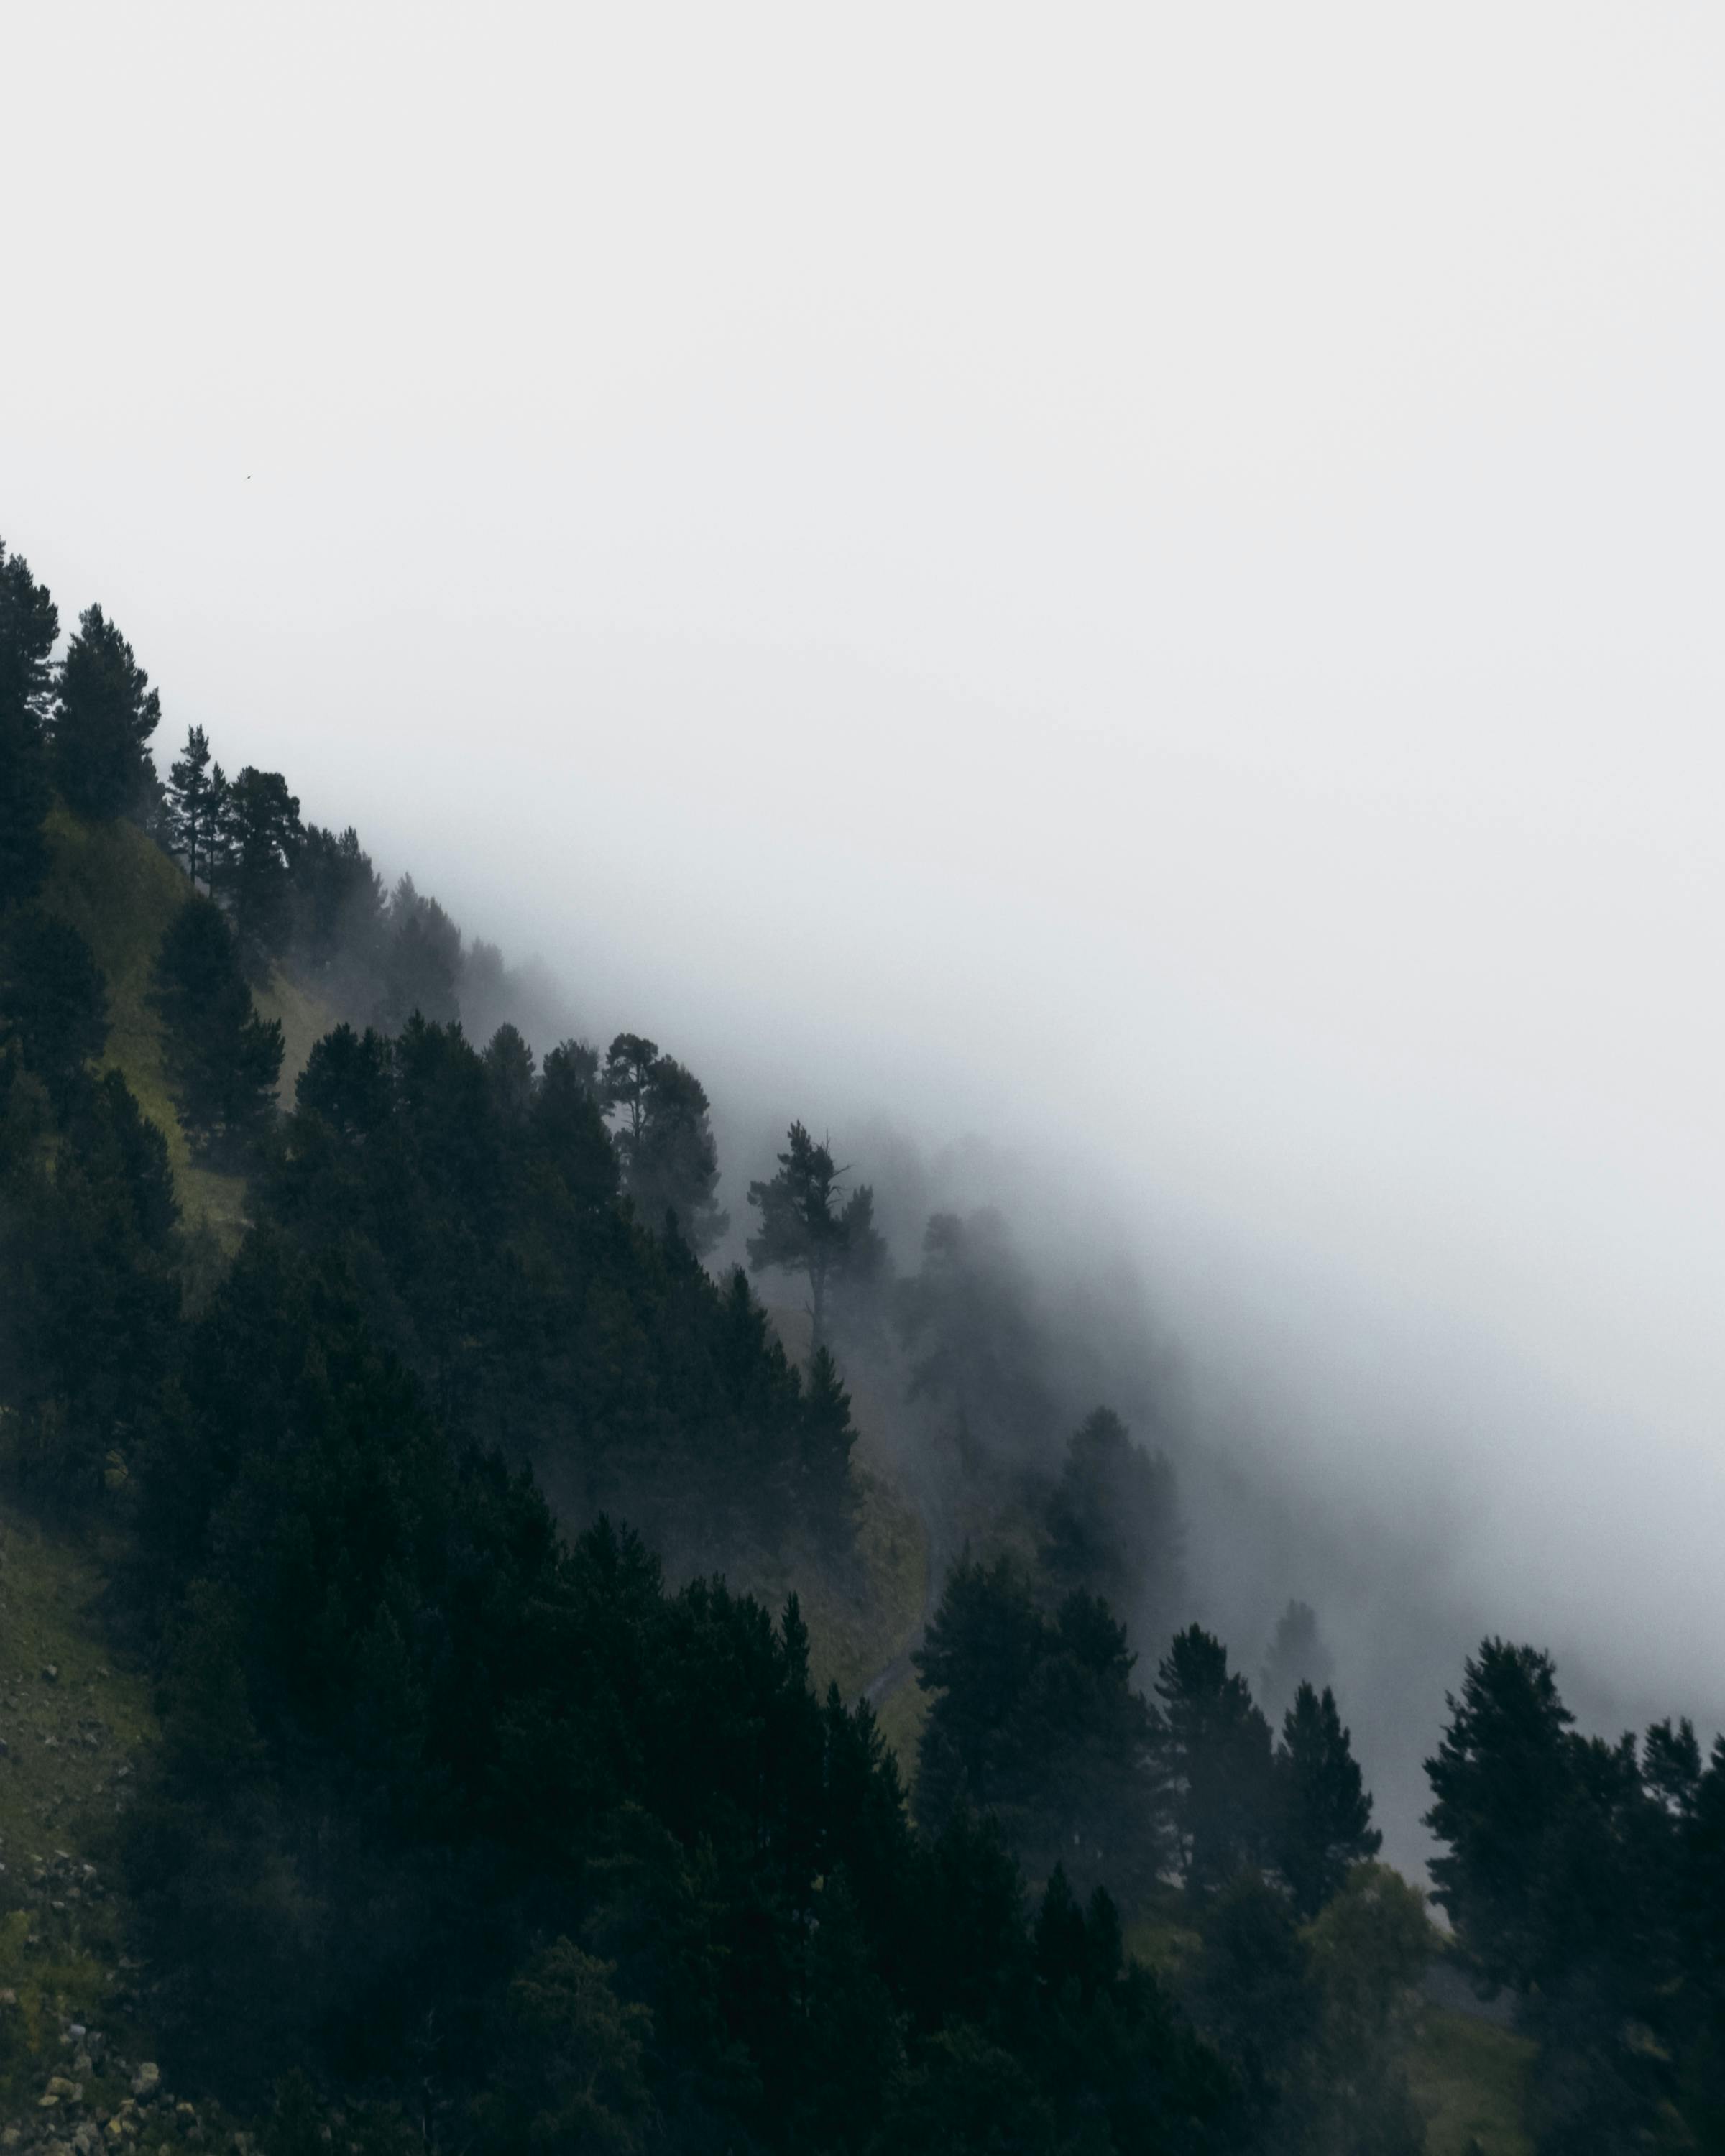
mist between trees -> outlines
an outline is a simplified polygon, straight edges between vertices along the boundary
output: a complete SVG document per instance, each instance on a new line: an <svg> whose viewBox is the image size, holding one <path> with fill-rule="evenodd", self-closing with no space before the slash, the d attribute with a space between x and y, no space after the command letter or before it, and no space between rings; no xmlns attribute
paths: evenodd
<svg viewBox="0 0 1725 2156"><path fill-rule="evenodd" d="M782 1149L727 1206L708 1095L693 1070L644 1033L580 1039L547 975L510 966L404 875L388 891L355 831L307 823L283 773L223 768L198 728L157 776L158 696L116 626L91 607L56 662L58 613L21 558L0 552L0 1434L13 1501L111 1551L114 1637L157 1682L162 1739L117 1834L155 2028L174 2071L260 2123L273 2153L323 2146L836 2150L1415 2150L1425 2130L1409 2076L1420 1979L1439 1947L1420 1892L1387 1866L1322 1611L1297 1597L1236 1657L1204 1618L1219 1600L1182 1497L1206 1472L1173 1376L1148 1356L1114 1400L999 1210L930 1209L907 1249L888 1232L906 1203L792 1106ZM1465 1667L1428 1765L1437 1892L1469 1979L1507 1996L1536 2048L1533 2128L1548 2149L1712 2146L1725 2121L1725 1758L1680 1720L1611 1745L1576 1734L1546 1656L1491 1639ZM896 1758L865 1695L815 1691L800 1601L772 1610L734 1584L788 1564L861 1608L870 1595L855 1399L867 1392L927 1548L927 1606L904 1660L924 1712ZM145 962L137 1023L158 1043L173 1132L148 1118L108 1045L121 980L57 901L56 860L71 842L179 875ZM169 1139L244 1194L231 1237L187 1219ZM285 1032L253 999L286 978L330 1018L282 1098Z"/></svg>

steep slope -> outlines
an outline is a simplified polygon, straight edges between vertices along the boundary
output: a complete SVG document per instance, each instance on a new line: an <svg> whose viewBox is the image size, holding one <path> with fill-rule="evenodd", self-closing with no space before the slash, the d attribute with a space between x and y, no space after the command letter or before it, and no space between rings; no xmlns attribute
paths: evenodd
<svg viewBox="0 0 1725 2156"><path fill-rule="evenodd" d="M189 892L179 867L136 827L127 823L89 824L57 807L47 823L52 861L42 903L79 930L89 943L106 978L111 1028L105 1063L121 1071L145 1113L165 1133L187 1226L207 1225L224 1249L233 1250L244 1229L244 1179L213 1170L195 1160L173 1104L164 1065L161 1023L150 1002L151 973L166 931ZM315 1042L334 1022L316 998L278 972L253 1000L262 1016L283 1022L285 1051L280 1091L287 1099Z"/></svg>

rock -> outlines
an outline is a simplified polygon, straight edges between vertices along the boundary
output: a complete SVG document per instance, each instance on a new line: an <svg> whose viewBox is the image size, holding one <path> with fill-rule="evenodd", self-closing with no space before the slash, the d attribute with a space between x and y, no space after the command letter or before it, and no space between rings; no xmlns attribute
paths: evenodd
<svg viewBox="0 0 1725 2156"><path fill-rule="evenodd" d="M0 1988L0 2007L15 2007L18 2003L18 1995L16 1990L10 1987Z"/></svg>
<svg viewBox="0 0 1725 2156"><path fill-rule="evenodd" d="M154 2061L146 2061L140 2064L133 2075L131 2086L134 2097L141 2097L155 2093L159 2086L161 2077L159 2066Z"/></svg>
<svg viewBox="0 0 1725 2156"><path fill-rule="evenodd" d="M49 1664L43 1666L40 1673L42 1681L53 1684L58 1683L59 1673L57 1665Z"/></svg>
<svg viewBox="0 0 1725 2156"><path fill-rule="evenodd" d="M81 2083L63 2076L56 2076L50 2078L47 2085L48 2093L54 2097L76 2102L82 2096Z"/></svg>

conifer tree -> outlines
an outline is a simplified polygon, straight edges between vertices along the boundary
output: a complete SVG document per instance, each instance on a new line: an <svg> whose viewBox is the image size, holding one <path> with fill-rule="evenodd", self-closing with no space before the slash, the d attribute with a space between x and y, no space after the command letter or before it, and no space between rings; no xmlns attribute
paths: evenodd
<svg viewBox="0 0 1725 2156"><path fill-rule="evenodd" d="M778 1173L768 1181L751 1182L747 1201L761 1214L760 1228L747 1242L752 1270L778 1269L803 1275L808 1285L814 1348L824 1343L830 1292L839 1282L863 1282L878 1275L884 1263L885 1245L873 1224L873 1197L870 1186L859 1186L841 1205L838 1194L847 1169L836 1166L828 1144L815 1142L799 1121L789 1128L787 1152L778 1155Z"/></svg>
<svg viewBox="0 0 1725 2156"><path fill-rule="evenodd" d="M143 798L154 775L146 746L161 718L159 695L136 660L131 647L98 604L85 610L59 668L52 721L51 757L53 775L67 804L81 817L110 821L131 810Z"/></svg>
<svg viewBox="0 0 1725 2156"><path fill-rule="evenodd" d="M1175 1812L1188 1885L1196 1891L1214 1891L1240 1870L1259 1863L1267 1852L1274 1804L1272 1738L1243 1676L1230 1671L1222 1643L1194 1624L1176 1636L1159 1669L1156 1689L1162 1705L1166 1764L1176 1784Z"/></svg>
<svg viewBox="0 0 1725 2156"><path fill-rule="evenodd" d="M1329 1686L1318 1695L1309 1683L1301 1682L1285 1719L1282 1742L1276 1755L1277 1793L1276 1862L1304 1917L1312 1917L1337 1892L1353 1864L1375 1856L1382 1843L1382 1834L1370 1825L1373 1805Z"/></svg>
<svg viewBox="0 0 1725 2156"><path fill-rule="evenodd" d="M69 922L33 907L17 913L0 945L0 1034L18 1040L27 1065L36 1072L63 1112L86 1065L101 1054L110 1027L105 980L86 941Z"/></svg>
<svg viewBox="0 0 1725 2156"><path fill-rule="evenodd" d="M1260 1697L1270 1715L1286 1712L1302 1681L1318 1690L1328 1683L1334 1672L1333 1659L1321 1634L1316 1612L1307 1603L1291 1598L1280 1620L1260 1673Z"/></svg>
<svg viewBox="0 0 1725 2156"><path fill-rule="evenodd" d="M183 1121L202 1148L232 1165L239 1165L266 1130L275 1112L274 1090L280 1075L284 1047L280 1022L258 1018L228 924L211 901L193 896L180 910L166 937L155 968L154 1003L167 1023L166 1055Z"/></svg>
<svg viewBox="0 0 1725 2156"><path fill-rule="evenodd" d="M694 1074L644 1036L624 1032L614 1038L607 1053L601 1094L607 1109L623 1116L615 1136L624 1188L643 1221L655 1227L674 1214L678 1232L699 1256L714 1246L728 1228L728 1215L718 1207L715 1195L720 1175L707 1096Z"/></svg>
<svg viewBox="0 0 1725 2156"><path fill-rule="evenodd" d="M210 773L210 752L204 728L191 726L182 756L171 766L167 791L173 850L184 859L189 880L197 886L200 865L203 866L206 886L210 879L208 851L211 817L212 782Z"/></svg>
<svg viewBox="0 0 1725 2156"><path fill-rule="evenodd" d="M800 1451L802 1471L809 1510L818 1525L835 1540L848 1535L850 1512L850 1460L857 1435L851 1418L851 1403L831 1353L824 1346L816 1350L808 1375Z"/></svg>
<svg viewBox="0 0 1725 2156"><path fill-rule="evenodd" d="M1424 1821L1448 1849L1430 1865L1437 1900L1493 1980L1525 1985L1540 1967L1544 1945L1539 1914L1543 1838L1574 1787L1577 1758L1570 1714L1558 1691L1553 1663L1547 1654L1493 1637L1465 1665L1462 1694L1450 1697L1450 1718L1435 1757L1425 1763L1435 1800Z"/></svg>
<svg viewBox="0 0 1725 2156"><path fill-rule="evenodd" d="M418 893L410 876L403 875L391 899L388 916L381 1019L387 1030L398 1033L415 1012L435 1024L459 1018L458 993L462 958L462 932L437 901Z"/></svg>
<svg viewBox="0 0 1725 2156"><path fill-rule="evenodd" d="M298 799L290 793L283 775L247 766L237 775L223 808L226 871L223 891L243 965L252 979L266 979L271 962L286 949L293 926L291 874L302 834Z"/></svg>
<svg viewBox="0 0 1725 2156"><path fill-rule="evenodd" d="M1158 1636L1178 1590L1183 1545L1173 1468L1164 1455L1147 1452L1111 1409L1099 1406L1070 1438L1062 1471L1045 1511L1043 1561L1053 1579L1063 1589L1081 1588L1101 1595L1136 1622L1146 1618L1142 1636Z"/></svg>
<svg viewBox="0 0 1725 2156"><path fill-rule="evenodd" d="M0 541L0 909L33 896L40 885L47 859L42 827L52 802L43 723L51 700L50 654L58 631L58 613L47 590L35 583L23 557L8 554Z"/></svg>

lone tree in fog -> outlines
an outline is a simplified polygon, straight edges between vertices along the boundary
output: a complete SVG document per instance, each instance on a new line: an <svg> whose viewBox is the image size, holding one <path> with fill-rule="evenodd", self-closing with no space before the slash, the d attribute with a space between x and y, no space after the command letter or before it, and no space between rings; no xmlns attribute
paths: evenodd
<svg viewBox="0 0 1725 2156"><path fill-rule="evenodd" d="M79 814L92 819L114 819L135 807L154 780L146 746L160 720L160 697L136 660L131 645L96 604L85 611L59 668L51 732L53 775L66 803Z"/></svg>
<svg viewBox="0 0 1725 2156"><path fill-rule="evenodd" d="M1260 1671L1260 1695L1267 1713L1273 1717L1291 1707L1301 1684L1308 1684L1316 1691L1322 1691L1334 1675L1334 1660L1321 1634L1316 1611L1304 1601L1291 1599L1280 1620Z"/></svg>
<svg viewBox="0 0 1725 2156"><path fill-rule="evenodd" d="M0 909L34 895L45 870L47 856L42 827L51 803L43 723L51 700L51 653L58 632L58 613L47 589L35 583L23 558L8 552L0 541Z"/></svg>
<svg viewBox="0 0 1725 2156"><path fill-rule="evenodd" d="M788 1151L778 1155L779 1172L768 1182L751 1182L747 1201L761 1214L761 1227L747 1242L752 1270L775 1269L803 1275L808 1282L814 1349L824 1344L829 1293L837 1282L860 1285L878 1275L885 1258L885 1244L873 1224L872 1189L860 1184L841 1206L839 1197L840 1181L848 1170L836 1166L828 1145L815 1142L801 1122L794 1122L788 1132Z"/></svg>

